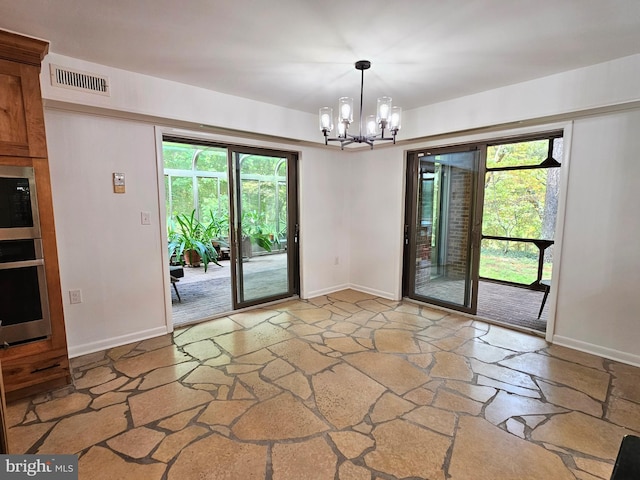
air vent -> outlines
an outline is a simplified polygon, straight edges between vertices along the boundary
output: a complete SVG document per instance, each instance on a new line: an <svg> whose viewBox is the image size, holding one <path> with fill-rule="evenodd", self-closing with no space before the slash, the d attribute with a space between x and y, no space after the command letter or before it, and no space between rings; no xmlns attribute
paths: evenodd
<svg viewBox="0 0 640 480"><path fill-rule="evenodd" d="M108 80L108 77L66 68L51 64L50 69L52 86L68 88L101 95L110 96Z"/></svg>

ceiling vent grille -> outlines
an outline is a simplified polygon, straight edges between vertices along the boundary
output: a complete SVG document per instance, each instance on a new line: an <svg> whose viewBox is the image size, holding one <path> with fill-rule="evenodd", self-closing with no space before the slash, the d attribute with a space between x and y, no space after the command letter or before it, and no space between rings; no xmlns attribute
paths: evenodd
<svg viewBox="0 0 640 480"><path fill-rule="evenodd" d="M50 69L52 86L68 88L101 95L110 96L108 77L66 68L51 64Z"/></svg>

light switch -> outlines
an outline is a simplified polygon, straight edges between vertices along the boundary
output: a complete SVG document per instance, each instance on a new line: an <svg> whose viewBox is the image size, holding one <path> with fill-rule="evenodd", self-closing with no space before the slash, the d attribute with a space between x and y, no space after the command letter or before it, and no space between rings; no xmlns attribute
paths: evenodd
<svg viewBox="0 0 640 480"><path fill-rule="evenodd" d="M118 173L114 172L113 175L113 183L114 193L125 193L125 174L123 173Z"/></svg>
<svg viewBox="0 0 640 480"><path fill-rule="evenodd" d="M144 225L150 225L150 212L141 211L141 224Z"/></svg>

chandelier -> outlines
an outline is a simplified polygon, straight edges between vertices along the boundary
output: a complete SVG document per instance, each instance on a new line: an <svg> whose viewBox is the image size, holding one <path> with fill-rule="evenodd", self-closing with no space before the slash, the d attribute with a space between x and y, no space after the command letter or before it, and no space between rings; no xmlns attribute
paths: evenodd
<svg viewBox="0 0 640 480"><path fill-rule="evenodd" d="M330 141L339 141L342 149L352 143L364 143L369 145L373 148L374 141L380 140L385 141L391 141L395 144L396 135L401 127L401 108L392 105L392 97L381 97L377 99L377 114L367 116L365 123L366 132L363 136L363 95L364 71L370 68L372 62L365 60L355 62L355 68L361 71L361 78L359 131L358 135L353 135L348 132L349 127L353 122L353 97L341 97L338 102L337 137L328 136L334 127L333 120L333 109L329 107L322 107L319 111L319 126L325 138L325 146Z"/></svg>

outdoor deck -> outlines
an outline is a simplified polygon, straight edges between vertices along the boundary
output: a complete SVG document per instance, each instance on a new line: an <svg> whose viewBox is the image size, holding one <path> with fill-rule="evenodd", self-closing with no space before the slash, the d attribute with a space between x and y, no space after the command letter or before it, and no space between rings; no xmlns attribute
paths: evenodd
<svg viewBox="0 0 640 480"><path fill-rule="evenodd" d="M177 285L183 301L179 302L172 288L172 311L174 325L186 324L221 315L232 310L231 271L230 261L221 261L222 267L211 264L206 273L203 268L184 268L185 276ZM548 306L548 301L539 321L537 317L543 296L541 292L484 281L480 281L479 287L478 316L487 319L541 332L545 332ZM270 289L283 290L276 280L282 278L282 270L286 264L285 253L265 256L254 257L243 265L248 284L252 285L252 293L268 295Z"/></svg>

